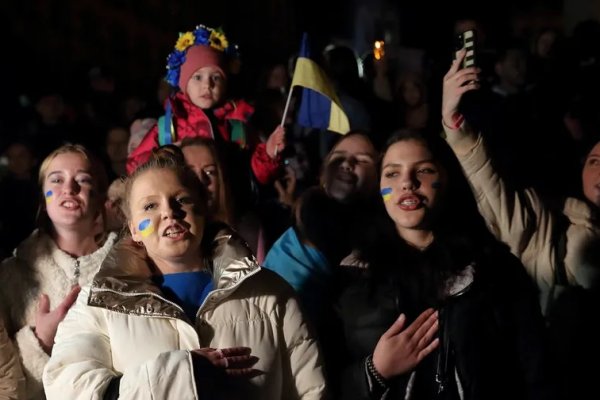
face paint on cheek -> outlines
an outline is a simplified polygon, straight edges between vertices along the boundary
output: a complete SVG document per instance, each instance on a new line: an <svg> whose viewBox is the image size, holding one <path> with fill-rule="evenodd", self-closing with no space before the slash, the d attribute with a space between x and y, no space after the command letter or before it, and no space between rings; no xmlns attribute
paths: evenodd
<svg viewBox="0 0 600 400"><path fill-rule="evenodd" d="M53 198L53 192L50 190L48 190L45 194L45 198L46 204L48 204L52 202Z"/></svg>
<svg viewBox="0 0 600 400"><path fill-rule="evenodd" d="M153 233L154 233L154 228L150 219L145 219L139 223L138 228L142 236L143 237L147 237Z"/></svg>
<svg viewBox="0 0 600 400"><path fill-rule="evenodd" d="M440 189L442 187L442 183L438 181L436 181L432 183L431 187L434 189Z"/></svg>
<svg viewBox="0 0 600 400"><path fill-rule="evenodd" d="M385 187L387 188L382 188L380 191L380 193L384 201L388 201L391 199L392 189L391 187Z"/></svg>

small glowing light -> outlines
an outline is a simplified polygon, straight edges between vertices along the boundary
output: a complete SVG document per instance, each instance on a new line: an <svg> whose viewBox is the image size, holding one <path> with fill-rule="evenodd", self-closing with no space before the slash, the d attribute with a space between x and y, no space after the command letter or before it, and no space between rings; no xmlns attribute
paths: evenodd
<svg viewBox="0 0 600 400"><path fill-rule="evenodd" d="M377 61L378 60L382 59L385 53L384 48L384 41L375 41L374 44L374 51L373 49L374 57Z"/></svg>

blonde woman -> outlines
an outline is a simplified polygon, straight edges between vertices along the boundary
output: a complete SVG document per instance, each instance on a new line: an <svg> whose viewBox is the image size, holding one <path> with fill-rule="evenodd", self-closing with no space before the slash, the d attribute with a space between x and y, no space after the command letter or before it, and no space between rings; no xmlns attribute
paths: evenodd
<svg viewBox="0 0 600 400"><path fill-rule="evenodd" d="M39 181L43 202L38 217L39 227L17 247L12 257L4 260L0 268L0 309L9 336L18 350L26 380L27 399L43 399L42 372L52 350L57 327L76 298L80 286L90 282L115 240L116 234L106 234L103 227L103 206L106 189L106 174L102 167L83 146L76 145L65 145L52 152L42 163L39 174Z"/></svg>

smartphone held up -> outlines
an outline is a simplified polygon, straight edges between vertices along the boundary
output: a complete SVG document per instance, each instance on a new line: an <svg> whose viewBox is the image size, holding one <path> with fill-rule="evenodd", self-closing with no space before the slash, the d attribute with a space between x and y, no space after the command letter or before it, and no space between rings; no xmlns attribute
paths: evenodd
<svg viewBox="0 0 600 400"><path fill-rule="evenodd" d="M476 32L475 30L468 30L458 34L455 39L455 59L458 55L458 52L464 49L465 53L460 65L460 69L472 67L477 67ZM479 79L474 79L476 80L471 80L464 83L463 86L474 83L479 83Z"/></svg>
<svg viewBox="0 0 600 400"><path fill-rule="evenodd" d="M455 51L455 57L456 53L464 48L466 52L462 62L462 68L476 66L476 34L475 30L467 30L467 31L460 33L456 36Z"/></svg>

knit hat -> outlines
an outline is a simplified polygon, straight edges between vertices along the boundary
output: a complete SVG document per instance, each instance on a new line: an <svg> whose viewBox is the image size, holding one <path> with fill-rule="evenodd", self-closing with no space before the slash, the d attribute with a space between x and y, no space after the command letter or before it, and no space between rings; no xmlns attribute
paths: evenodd
<svg viewBox="0 0 600 400"><path fill-rule="evenodd" d="M218 30L201 25L198 25L195 30L186 32L180 34L173 51L167 58L167 74L165 79L172 87L177 88L185 93L185 89L188 81L194 72L203 67L208 66L214 66L220 69L224 76L225 55L236 55L238 46L230 45L222 30Z"/></svg>
<svg viewBox="0 0 600 400"><path fill-rule="evenodd" d="M223 70L223 58L221 53L208 46L198 45L189 48L186 54L186 59L180 68L180 75L178 83L180 90L185 93L188 80L190 79L194 72L201 68L208 66L217 67L226 78L226 75Z"/></svg>

